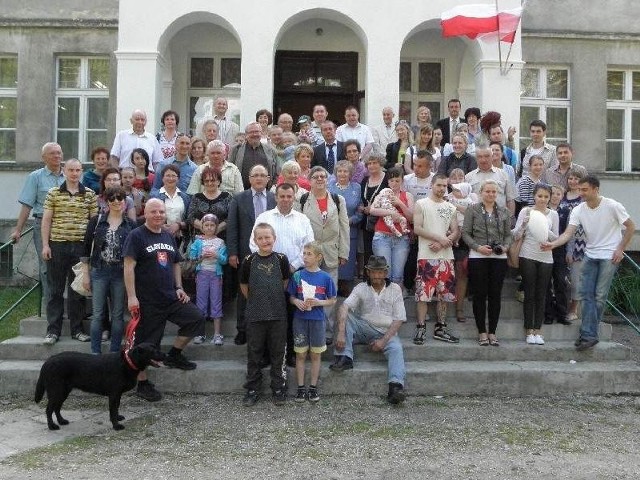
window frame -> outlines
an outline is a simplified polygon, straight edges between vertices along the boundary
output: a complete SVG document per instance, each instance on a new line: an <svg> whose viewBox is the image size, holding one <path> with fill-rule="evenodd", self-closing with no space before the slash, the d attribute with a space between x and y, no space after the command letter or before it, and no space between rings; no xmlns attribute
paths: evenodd
<svg viewBox="0 0 640 480"><path fill-rule="evenodd" d="M108 130L108 124L103 128L89 128L89 100L94 99L102 99L107 101L107 111L109 99L109 88L91 88L89 84L90 76L90 71L89 67L90 61L95 59L106 60L109 64L109 77L111 73L111 61L109 55L58 55L55 60L55 110L54 127L56 142L61 132L77 132L78 136L76 145L78 153L77 158L84 163L91 163L89 144L89 132L104 132L106 137ZM60 60L80 59L80 85L76 87L60 87ZM79 99L78 112L78 126L73 128L69 127L59 127L59 99ZM65 152L65 158L71 158L72 155ZM109 142L105 142L105 147L109 148Z"/></svg>
<svg viewBox="0 0 640 480"><path fill-rule="evenodd" d="M434 113L431 108L432 124L438 121L443 112L444 98L445 72L445 60L441 58L407 57L401 57L398 67L398 71L400 75L401 63L411 63L411 91L400 91L400 78L398 78L399 93L398 120L403 119L407 121L410 125L414 125L417 121L416 117L417 109L422 105L428 103L436 103L439 107L439 112ZM419 63L436 63L440 65L440 92L419 92ZM411 111L408 118L400 115L401 111L400 106L401 102L410 102L411 107Z"/></svg>
<svg viewBox="0 0 640 480"><path fill-rule="evenodd" d="M195 131L197 125L193 118L191 104L192 97L202 98L213 101L217 97L222 96L228 99L229 105L229 113L233 121L239 124L240 117L241 95L241 83L231 84L224 86L221 84L222 78L222 63L223 59L237 59L242 66L242 59L241 54L235 53L206 53L199 54L189 54L186 76L186 113L185 118L189 118L189 129L192 135L198 135ZM191 67L193 59L213 59L213 78L212 87L192 87L191 82Z"/></svg>
<svg viewBox="0 0 640 480"><path fill-rule="evenodd" d="M624 173L635 173L640 171L640 159L636 162L638 166L634 171L633 152L633 148L634 144L640 145L640 138L633 140L633 111L640 112L640 97L637 101L633 99L633 77L634 73L640 76L640 67L633 68L627 67L608 66L607 71L607 79L610 72L623 72L623 99L606 99L606 117L608 117L609 111L623 111L623 134L621 139L617 138L609 138L607 130L605 134L605 171L609 172ZM613 143L622 143L622 170L617 170L609 169L609 160L607 157L608 146Z"/></svg>
<svg viewBox="0 0 640 480"><path fill-rule="evenodd" d="M562 64L557 65L547 64L531 64L524 67L523 71L529 69L538 71L538 85L539 97L528 97L522 96L522 84L521 84L520 107L520 145L523 146L530 144L528 122L525 129L523 122L523 108L538 108L538 119L543 120L549 127L548 116L548 109L566 109L566 137L547 137L546 141L552 144L566 142L570 143L571 137L571 97L572 93L571 84L572 75L570 66ZM567 94L565 98L554 98L548 97L548 72L552 70L563 70L567 72Z"/></svg>
<svg viewBox="0 0 640 480"><path fill-rule="evenodd" d="M13 158L4 158L0 157L0 161L16 161L16 156L17 148L16 139L18 120L18 91L19 61L18 54L0 54L0 60L11 59L15 61L16 65L16 72L15 85L12 87L4 87L0 86L0 98L15 99L16 104L15 113L15 118L13 120L14 127L0 127L0 132L13 132L13 151L14 153Z"/></svg>

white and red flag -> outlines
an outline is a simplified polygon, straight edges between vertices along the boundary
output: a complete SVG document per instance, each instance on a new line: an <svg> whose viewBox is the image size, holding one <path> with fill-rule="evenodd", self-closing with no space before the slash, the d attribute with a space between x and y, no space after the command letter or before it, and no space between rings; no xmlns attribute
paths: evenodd
<svg viewBox="0 0 640 480"><path fill-rule="evenodd" d="M471 39L489 39L498 38L504 42L513 43L522 13L522 7L510 9L498 10L495 4L469 4L455 7L442 13L441 20L443 37L465 36Z"/></svg>

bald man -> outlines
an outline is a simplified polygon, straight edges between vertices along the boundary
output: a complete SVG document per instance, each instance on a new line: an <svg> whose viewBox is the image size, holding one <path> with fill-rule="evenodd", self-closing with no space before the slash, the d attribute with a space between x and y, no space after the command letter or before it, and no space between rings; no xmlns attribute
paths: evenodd
<svg viewBox="0 0 640 480"><path fill-rule="evenodd" d="M397 141L397 136L395 130L394 120L395 114L392 107L385 107L382 111L383 124L371 128L375 144L380 147L380 151L385 152L388 144Z"/></svg>
<svg viewBox="0 0 640 480"><path fill-rule="evenodd" d="M131 159L131 155L134 149L138 148L142 148L148 153L150 161L150 169L154 170L159 163L164 160L160 145L154 134L145 130L147 119L146 113L143 110L137 109L132 112L130 120L132 127L129 129L120 131L116 136L111 151L111 155L110 159L112 166L119 168L130 167L134 166Z"/></svg>
<svg viewBox="0 0 640 480"><path fill-rule="evenodd" d="M179 329L173 344L164 363L167 367L185 370L194 370L197 364L188 360L181 352L194 336L205 335L204 318L183 289L180 262L183 260L178 250L174 237L163 228L166 221L166 211L164 202L159 199L149 199L145 205L145 224L131 231L124 244L124 277L129 311L140 311L140 321L135 332L135 345L145 342L154 343L159 349L167 320L178 325ZM148 380L146 372L142 371L138 376L136 395L150 402L161 400L162 396Z"/></svg>

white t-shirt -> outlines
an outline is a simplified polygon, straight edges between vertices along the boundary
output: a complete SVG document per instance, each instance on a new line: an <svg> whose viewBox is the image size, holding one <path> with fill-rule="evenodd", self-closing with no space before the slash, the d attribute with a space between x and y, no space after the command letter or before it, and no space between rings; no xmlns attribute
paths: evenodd
<svg viewBox="0 0 640 480"><path fill-rule="evenodd" d="M590 208L585 201L573 209L568 224L576 226L582 225L585 232L586 242L585 256L595 259L610 259L622 239L622 226L629 216L624 206L615 200L602 196L600 203L596 208Z"/></svg>
<svg viewBox="0 0 640 480"><path fill-rule="evenodd" d="M415 202L414 209L419 209L423 215L422 223L421 227L434 234L446 236L451 224L452 218L456 217L456 207L447 201L436 202L429 198L425 198ZM418 240L418 259L454 259L452 247L440 250L436 252L432 251L428 245L433 241L419 235Z"/></svg>
<svg viewBox="0 0 640 480"><path fill-rule="evenodd" d="M404 176L403 188L407 191L413 195L415 201L426 198L430 195L432 184L431 186L432 179L435 174L431 173L428 177L423 179L419 178L413 173Z"/></svg>
<svg viewBox="0 0 640 480"><path fill-rule="evenodd" d="M368 144L373 144L374 140L371 131L367 125L359 123L354 127L352 127L345 123L337 128L336 133L336 139L339 141L344 142L350 139L354 139L357 140L362 150Z"/></svg>

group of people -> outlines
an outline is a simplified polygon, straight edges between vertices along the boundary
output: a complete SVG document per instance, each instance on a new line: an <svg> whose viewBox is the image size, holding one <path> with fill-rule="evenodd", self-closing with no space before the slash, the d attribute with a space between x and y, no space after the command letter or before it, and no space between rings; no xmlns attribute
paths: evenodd
<svg viewBox="0 0 640 480"><path fill-rule="evenodd" d="M92 153L93 168L85 173L78 159L64 161L60 145L49 142L42 147L44 166L29 175L19 199L21 210L12 237L17 242L29 216L33 216L48 323L44 344L55 345L61 334L64 291L73 279L72 266L82 261L86 288L93 292L90 336L82 331L83 297L68 287L67 310L73 339L91 343L91 352L101 354L103 341L110 341L110 352L121 349L125 307L141 316L134 341L160 343L167 319L180 326L166 365L187 370L197 367L182 354L188 342L204 343L206 320L214 323L213 345L224 345L221 327L224 301L237 297L236 345L247 345L246 406L254 405L261 395L262 368L269 364L273 401L279 405L286 399L286 364L296 368L297 401L317 401L321 354L333 343L335 357L330 369L338 373L353 367L353 343L365 343L388 358L389 403L404 401L405 370L402 345L396 333L406 318L404 299L413 295L418 306L414 344L424 344L430 303L434 306L434 340L459 343L447 324L448 303L454 303L457 321L465 322L464 303L469 282L479 345L499 346L497 330L508 250L519 247L526 343L543 344L541 323L569 323L577 317L577 301L582 300L582 328L576 347L581 350L595 346L609 284L636 227L620 203L599 195L599 181L573 162L570 144L553 146L545 141L546 124L538 119L530 124L531 143L517 155L509 144L516 130L509 127L506 142L498 113L469 108L462 119L459 99L448 101L449 116L433 124L428 107L419 108L416 125L398 120L390 106L382 111L383 124L372 128L359 122L357 107L346 107L343 126L336 127L323 104L298 119L299 133L292 133L292 116L282 113L274 125L272 112L260 109L241 135L239 126L226 116L228 101L222 97L214 101L215 115L202 121L198 135L192 138L179 132L179 114L170 110L161 115L162 131L155 135L146 131L146 114L140 109L132 112L130 129L118 133L111 149L95 148ZM140 371L137 394L150 401L160 400L161 394ZM195 265L195 302L191 301L181 265ZM305 385L305 360L312 362L309 386ZM338 295L346 299L335 309Z"/></svg>

